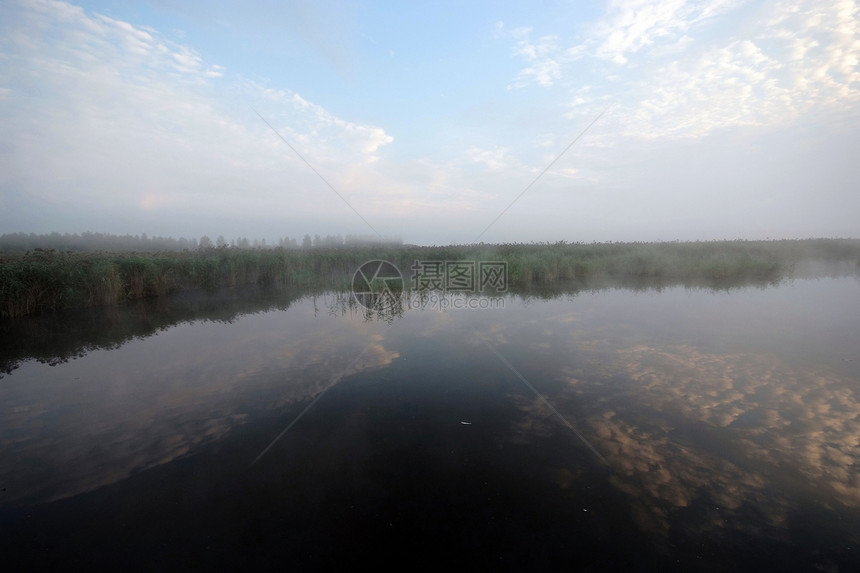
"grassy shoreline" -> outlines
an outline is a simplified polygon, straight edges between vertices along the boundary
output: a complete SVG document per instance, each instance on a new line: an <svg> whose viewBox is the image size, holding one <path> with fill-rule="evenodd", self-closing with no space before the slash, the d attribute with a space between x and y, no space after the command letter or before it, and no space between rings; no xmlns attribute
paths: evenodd
<svg viewBox="0 0 860 573"><path fill-rule="evenodd" d="M138 253L31 251L22 255L0 254L0 318L15 317L42 311L120 304L131 300L192 290L208 290L246 285L347 288L356 269L367 260L382 259L396 264L408 285L413 261L501 261L507 263L509 284L513 287L569 281L658 281L664 284L696 283L709 284L744 280L772 282L792 275L796 266L813 261L843 262L860 271L860 239L806 239L802 240L644 243L621 243L485 244L435 247L393 246L296 250L218 248L178 252Z"/></svg>

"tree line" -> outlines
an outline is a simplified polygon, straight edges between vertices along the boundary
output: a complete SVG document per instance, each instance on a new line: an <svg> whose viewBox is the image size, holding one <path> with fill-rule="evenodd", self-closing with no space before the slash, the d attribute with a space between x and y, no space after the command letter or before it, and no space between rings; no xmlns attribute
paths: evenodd
<svg viewBox="0 0 860 573"><path fill-rule="evenodd" d="M307 234L300 240L286 236L282 237L276 242L269 242L265 239L250 239L246 237L237 237L228 241L222 234L214 239L206 235L191 238L139 235L118 235L103 233L87 232L70 234L53 232L49 234L21 233L8 233L0 235L0 252L11 253L21 253L37 249L80 252L176 252L215 249L270 249L274 248L297 249L358 247L402 244L401 240L391 240L383 241L373 236L348 234L344 236L340 234L321 236L317 234L312 237Z"/></svg>

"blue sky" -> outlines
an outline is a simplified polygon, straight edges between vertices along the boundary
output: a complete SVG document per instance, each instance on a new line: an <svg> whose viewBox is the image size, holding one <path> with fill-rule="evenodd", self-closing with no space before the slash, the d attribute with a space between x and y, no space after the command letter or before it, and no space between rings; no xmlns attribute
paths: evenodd
<svg viewBox="0 0 860 573"><path fill-rule="evenodd" d="M300 238L305 234L370 234L374 232L255 114L255 109L381 234L420 244L471 242L597 117L601 119L479 238L486 241L587 241L860 236L860 19L855 1L636 0L621 2L279 2L231 4L204 2L92 2L81 5L45 0L0 3L0 232L100 232L199 237Z"/></svg>

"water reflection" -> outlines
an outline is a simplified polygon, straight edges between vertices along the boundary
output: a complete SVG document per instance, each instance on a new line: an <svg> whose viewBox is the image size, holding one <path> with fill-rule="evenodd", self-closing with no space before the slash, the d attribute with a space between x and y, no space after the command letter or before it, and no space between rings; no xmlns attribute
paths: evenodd
<svg viewBox="0 0 860 573"><path fill-rule="evenodd" d="M380 332L362 321L333 320L322 323L313 315L311 297L303 307L232 319L229 323L197 323L180 325L143 340L111 350L100 349L62 366L28 362L2 383L3 429L0 446L6 454L0 460L6 502L28 499L55 500L93 489L181 457L202 445L220 439L260 410L277 410L309 399L352 374L383 368L399 355L386 349Z"/></svg>
<svg viewBox="0 0 860 573"><path fill-rule="evenodd" d="M840 509L846 522L857 521L860 502L860 396L856 342L860 338L859 285L853 280L795 284L790 291L734 293L725 301L677 291L646 298L628 295L607 297L603 306L593 299L578 310L555 304L554 311L531 308L520 323L495 324L488 330L503 352L519 353L532 362L530 375L542 380L557 409L574 418L613 468L612 483L629 495L639 525L668 543L672 529L681 527L690 538L707 531L709 536L758 534L766 530L787 543L792 524L806 504L824 502L829 509ZM534 440L558 431L537 400L517 400L525 415L514 430L515 440ZM860 542L857 531L849 528L835 533L832 542L847 550ZM708 508L692 522L686 511L694 505ZM692 298L698 313L692 314L682 300ZM751 510L756 515L754 528L749 524Z"/></svg>
<svg viewBox="0 0 860 573"><path fill-rule="evenodd" d="M619 471L619 484L643 503L650 503L647 510L664 531L669 525L667 511L687 506L706 486L713 503L723 508L721 516L752 498L769 501L765 514L774 525L782 523L800 495L822 497L851 508L860 507L860 410L855 379L835 373L792 367L775 357L755 354L716 355L685 345L655 347L641 346L619 350L610 370L625 377L627 385L622 390L625 400L637 404L635 414L612 407L589 421L610 461ZM583 385L581 381L571 380L573 388Z"/></svg>
<svg viewBox="0 0 860 573"><path fill-rule="evenodd" d="M149 337L179 324L200 321L230 323L240 316L288 308L295 302L309 296L316 307L315 298L325 296L323 291L296 289L274 289L250 287L240 290L225 290L214 293L182 293L177 295L139 300L123 305L38 314L17 319L0 319L0 378L10 373L23 362L33 359L50 364L60 364L81 356L92 350L116 348L135 339Z"/></svg>
<svg viewBox="0 0 860 573"><path fill-rule="evenodd" d="M316 524L319 539L347 543L338 520L356 527L379 516L386 521L378 539L385 539L395 515L423 532L452 526L449 518L431 514L435 507L467 507L483 516L502 516L518 530L543 519L560 535L628 531L627 543L647 535L660 566L703 562L714 568L772 558L770 565L788 568L848 568L857 564L860 523L860 309L860 283L852 277L719 291L677 288L555 293L560 296L508 295L504 310L419 311L406 307L367 310L346 294L321 293L272 299L268 293L249 306L221 301L213 313L170 310L161 318L152 310L125 309L138 318L112 318L122 335L112 344L93 328L80 329L58 348L83 356L66 363L27 361L0 382L0 472L4 507L29 507L71 497L93 501L113 483L120 499L136 499L130 484L158 469L175 478L156 487L173 492L177 477L208 467L194 456L218 461L210 480L231 499L255 498L230 516L258 515L278 499L284 502L265 525L275 528L285 513ZM314 398L328 393L301 422L301 431L249 470L252 462ZM489 517L472 532L478 548L502 534ZM555 416L554 407L607 461L610 471ZM342 508L369 501L356 522ZM508 366L508 362L550 403L548 407ZM193 506L218 521L226 518L208 505ZM554 536L528 541L545 550ZM552 550L563 556L569 544L560 542ZM51 353L37 346L41 360ZM229 446L231 457L216 453Z"/></svg>
<svg viewBox="0 0 860 573"><path fill-rule="evenodd" d="M84 355L91 350L116 348L134 339L148 337L179 324L198 321L231 322L241 316L286 309L296 302L308 298L316 316L321 313L392 324L410 310L425 311L440 310L439 306L427 301L437 293L418 293L388 300L389 304L363 305L350 292L331 292L316 288L247 287L203 293L191 292L134 301L124 306L102 307L36 314L18 319L0 319L0 379L12 372L24 361L33 360L56 365ZM672 285L658 280L647 280L602 282L595 279L587 282L559 282L551 285L539 284L524 284L511 289L510 295L520 303L529 304L562 298L572 300L582 293L597 294L616 288L637 292L660 292ZM742 289L754 285L760 288L776 286L776 281L744 279L727 282L686 283L685 288L702 288L714 292ZM490 308L504 308L503 303Z"/></svg>

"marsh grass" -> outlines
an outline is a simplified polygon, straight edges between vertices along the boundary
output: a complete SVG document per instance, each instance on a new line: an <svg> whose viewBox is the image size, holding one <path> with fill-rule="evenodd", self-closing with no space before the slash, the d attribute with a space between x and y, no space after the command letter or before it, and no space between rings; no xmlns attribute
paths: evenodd
<svg viewBox="0 0 860 573"><path fill-rule="evenodd" d="M183 291L241 287L247 285L348 289L353 273L362 263L374 259L388 260L398 266L408 287L414 261L499 261L507 263L509 286L524 288L568 282L612 284L690 284L716 286L741 282L775 282L792 275L796 266L809 261L837 262L860 273L860 241L849 239L812 239L808 240L647 243L580 243L472 245L432 247L400 246L298 250L277 248L249 250L222 248L195 251L152 253L80 253L37 250L21 255L0 255L0 317L14 317L47 310L108 305Z"/></svg>

